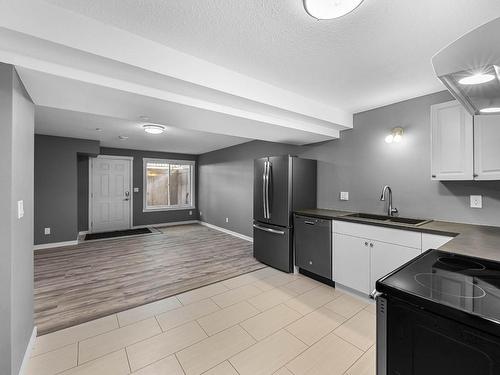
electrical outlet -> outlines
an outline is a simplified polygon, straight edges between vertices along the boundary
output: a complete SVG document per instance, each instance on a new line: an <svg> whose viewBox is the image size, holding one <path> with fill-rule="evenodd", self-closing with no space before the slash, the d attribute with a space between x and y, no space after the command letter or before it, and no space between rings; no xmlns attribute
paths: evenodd
<svg viewBox="0 0 500 375"><path fill-rule="evenodd" d="M45 228L44 229L44 234L46 235L50 235L51 233L51 228L49 227Z"/></svg>
<svg viewBox="0 0 500 375"><path fill-rule="evenodd" d="M227 223L229 222L229 218L227 216L225 219L226 224Z"/></svg>
<svg viewBox="0 0 500 375"><path fill-rule="evenodd" d="M203 215L202 211L200 211L199 214L201 217Z"/></svg>
<svg viewBox="0 0 500 375"><path fill-rule="evenodd" d="M189 216L192 216L192 210L189 211Z"/></svg>
<svg viewBox="0 0 500 375"><path fill-rule="evenodd" d="M339 195L340 200L344 201L348 201L349 199L349 192L340 192L340 197Z"/></svg>
<svg viewBox="0 0 500 375"><path fill-rule="evenodd" d="M470 207L473 208L482 208L482 196L480 195L470 195Z"/></svg>

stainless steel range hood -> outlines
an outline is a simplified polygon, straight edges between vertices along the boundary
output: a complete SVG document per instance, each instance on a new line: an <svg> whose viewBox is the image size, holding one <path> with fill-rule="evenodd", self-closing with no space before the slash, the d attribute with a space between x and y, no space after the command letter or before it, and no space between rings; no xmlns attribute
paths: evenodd
<svg viewBox="0 0 500 375"><path fill-rule="evenodd" d="M437 76L444 84L455 98L462 103L467 110L473 115L482 114L500 114L500 18L497 18L467 33L438 52L432 59L432 63Z"/></svg>

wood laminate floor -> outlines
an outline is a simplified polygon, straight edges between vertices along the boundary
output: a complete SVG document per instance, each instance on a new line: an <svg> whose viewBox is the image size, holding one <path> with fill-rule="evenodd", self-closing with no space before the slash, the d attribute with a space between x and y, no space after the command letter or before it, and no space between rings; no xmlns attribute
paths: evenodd
<svg viewBox="0 0 500 375"><path fill-rule="evenodd" d="M262 268L264 266L253 258L251 243L227 234L199 225L185 225L181 226L162 228L160 233L142 236L92 242L54 249L40 250L35 252L34 265L35 269L34 310L35 321L39 334L44 334L79 324L148 303Z"/></svg>

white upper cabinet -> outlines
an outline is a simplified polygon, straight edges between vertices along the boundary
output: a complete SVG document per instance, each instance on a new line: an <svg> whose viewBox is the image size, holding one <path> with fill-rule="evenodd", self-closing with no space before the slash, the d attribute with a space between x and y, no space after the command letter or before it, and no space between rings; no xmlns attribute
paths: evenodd
<svg viewBox="0 0 500 375"><path fill-rule="evenodd" d="M500 180L500 115L480 115L474 117L474 150L475 178L477 180Z"/></svg>
<svg viewBox="0 0 500 375"><path fill-rule="evenodd" d="M472 180L474 172L473 159L473 118L462 106L458 101L452 101L431 106L431 177L435 180Z"/></svg>

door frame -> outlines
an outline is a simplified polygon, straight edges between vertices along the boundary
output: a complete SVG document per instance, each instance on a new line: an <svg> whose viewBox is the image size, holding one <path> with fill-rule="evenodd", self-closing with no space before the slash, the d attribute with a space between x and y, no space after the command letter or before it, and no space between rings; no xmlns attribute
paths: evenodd
<svg viewBox="0 0 500 375"><path fill-rule="evenodd" d="M133 228L133 175L133 165L134 157L130 156L101 155L96 156L98 157L89 157L89 166L88 201L88 233L94 233L93 228L93 187L93 159L104 159L125 160L130 161L130 198L129 203L130 207L129 212L129 224L128 228L124 228L124 230Z"/></svg>

